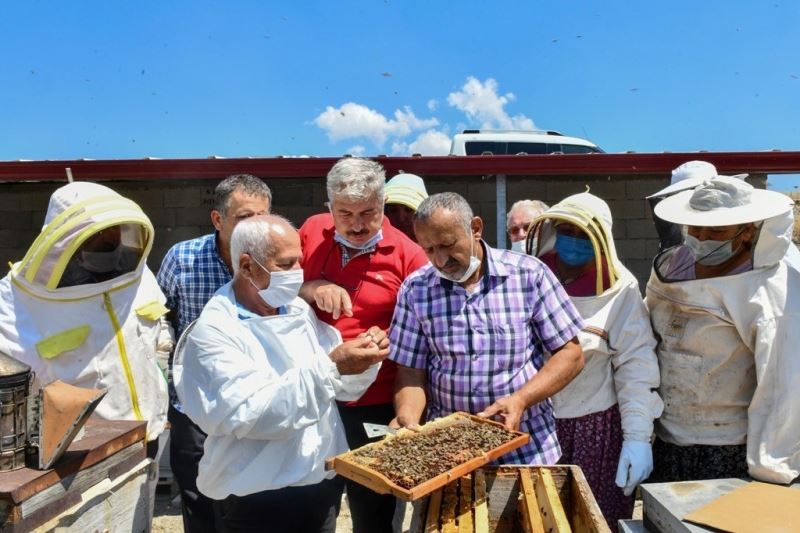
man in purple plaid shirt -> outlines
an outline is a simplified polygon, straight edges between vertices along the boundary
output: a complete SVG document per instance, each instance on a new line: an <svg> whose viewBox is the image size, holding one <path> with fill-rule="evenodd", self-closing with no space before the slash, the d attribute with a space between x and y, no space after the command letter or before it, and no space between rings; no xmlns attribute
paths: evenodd
<svg viewBox="0 0 800 533"><path fill-rule="evenodd" d="M464 198L454 193L440 193L425 199L417 211L414 226L417 238L431 263L408 277L401 287L390 331L390 358L400 365L395 386L395 427L413 427L419 423L427 406L427 419L433 419L459 410L501 419L507 428L531 433L529 444L502 457L500 463L523 464L553 464L560 458L560 451L549 397L560 390L579 373L583 366L583 354L576 337L584 323L561 285L546 266L533 257L509 251L492 249L481 238L483 225Z"/></svg>

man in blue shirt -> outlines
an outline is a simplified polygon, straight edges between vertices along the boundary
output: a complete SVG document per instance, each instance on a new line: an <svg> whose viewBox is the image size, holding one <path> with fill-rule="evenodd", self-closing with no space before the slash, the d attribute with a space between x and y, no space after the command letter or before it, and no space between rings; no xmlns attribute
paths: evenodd
<svg viewBox="0 0 800 533"><path fill-rule="evenodd" d="M255 216L269 213L272 200L270 188L260 179L252 175L241 174L228 177L217 185L211 219L216 232L176 244L166 254L157 275L158 282L167 299L166 305L171 311L169 317L178 338L187 326L198 317L206 303L220 287L232 279L232 270L230 252L230 239L234 228L239 221ZM181 493L184 530L188 533L215 531L212 501L197 490L196 483L199 462L202 457L205 434L182 411L170 379L170 403L168 414L170 425L170 466Z"/></svg>

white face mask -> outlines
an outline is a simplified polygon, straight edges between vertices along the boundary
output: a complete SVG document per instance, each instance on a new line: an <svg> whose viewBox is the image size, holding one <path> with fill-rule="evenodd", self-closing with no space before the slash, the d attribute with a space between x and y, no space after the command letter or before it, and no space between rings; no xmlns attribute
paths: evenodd
<svg viewBox="0 0 800 533"><path fill-rule="evenodd" d="M302 269L295 269L284 271L270 271L253 258L253 260L257 265L270 274L270 283L268 287L264 289L257 289L251 278L250 282L257 290L259 295L266 304L275 309L287 304L297 297L304 278Z"/></svg>
<svg viewBox="0 0 800 533"><path fill-rule="evenodd" d="M441 271L437 268L435 268L436 274L440 277L456 283L462 283L471 277L480 265L480 260L473 254L474 250L474 238L472 242L469 265L461 276L457 278L451 276Z"/></svg>
<svg viewBox="0 0 800 533"><path fill-rule="evenodd" d="M88 271L94 273L106 273L114 271L118 267L122 252L122 246L120 243L114 250L106 252L98 252L84 251L80 252L80 259L79 264Z"/></svg>
<svg viewBox="0 0 800 533"><path fill-rule="evenodd" d="M379 230L375 235L366 241L362 244L357 245L352 243L343 236L336 231L334 235L334 240L347 247L352 249L361 251L366 250L376 245L382 238L382 230Z"/></svg>
<svg viewBox="0 0 800 533"><path fill-rule="evenodd" d="M513 242L511 244L511 250L517 252L525 254L526 252L525 248L526 240L524 239L519 241Z"/></svg>
<svg viewBox="0 0 800 533"><path fill-rule="evenodd" d="M715 266L724 263L733 257L739 251L738 247L735 251L732 246L732 241L736 236L731 239L726 241L708 240L701 241L692 235L686 234L684 238L684 242L696 262L702 265L709 266Z"/></svg>

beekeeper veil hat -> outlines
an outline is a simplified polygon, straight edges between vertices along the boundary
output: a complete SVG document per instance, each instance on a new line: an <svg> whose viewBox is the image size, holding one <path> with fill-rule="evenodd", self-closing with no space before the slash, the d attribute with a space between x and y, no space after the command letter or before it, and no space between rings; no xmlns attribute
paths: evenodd
<svg viewBox="0 0 800 533"><path fill-rule="evenodd" d="M681 192L665 199L658 203L655 208L656 216L669 222L690 226L725 226L749 223L768 219L783 214L792 209L793 203L789 197L780 193L755 188L746 182L739 176L717 176L704 182L695 189Z"/></svg>

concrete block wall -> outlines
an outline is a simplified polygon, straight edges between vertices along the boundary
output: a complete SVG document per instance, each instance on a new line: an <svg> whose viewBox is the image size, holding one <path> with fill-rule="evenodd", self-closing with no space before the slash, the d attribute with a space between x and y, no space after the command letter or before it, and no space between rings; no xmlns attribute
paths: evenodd
<svg viewBox="0 0 800 533"><path fill-rule="evenodd" d="M526 198L542 200L550 206L568 196L588 190L608 202L613 218L613 232L618 253L622 261L642 283L648 278L652 259L658 250L658 240L652 221L649 207L645 199L649 195L661 189L669 183L668 176L658 177L647 175L627 175L625 176L606 176L572 177L554 176L512 177L507 179L507 196L510 204L519 199Z"/></svg>
<svg viewBox="0 0 800 533"><path fill-rule="evenodd" d="M551 205L572 194L589 190L609 203L614 219L614 234L621 259L643 284L649 275L651 261L659 248L648 205L644 198L668 184L668 176L638 175L618 175L614 176L511 176L507 178L507 209L517 200L525 198L541 200ZM209 213L213 205L213 189L219 182L215 180L107 181L103 183L142 206L155 226L155 242L147 264L156 271L165 253L174 243L212 232ZM41 229L50 194L64 183L43 182L39 183L0 183L0 210L4 215L0 230L0 271L4 276L8 271L8 263L20 260ZM299 226L309 215L325 211L326 193L323 177L267 179L273 193L273 212L283 215ZM498 220L496 205L496 179L492 176L424 177L429 193L453 191L466 197L477 215L484 220L486 240L495 245L496 223L505 224L505 220ZM757 175L749 179L757 187L766 187L766 175Z"/></svg>

